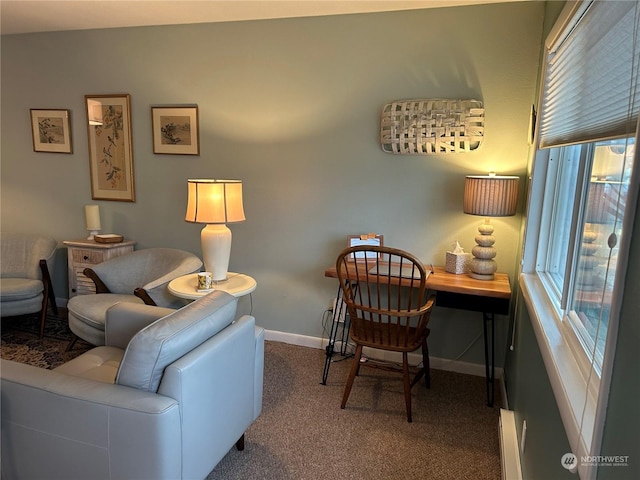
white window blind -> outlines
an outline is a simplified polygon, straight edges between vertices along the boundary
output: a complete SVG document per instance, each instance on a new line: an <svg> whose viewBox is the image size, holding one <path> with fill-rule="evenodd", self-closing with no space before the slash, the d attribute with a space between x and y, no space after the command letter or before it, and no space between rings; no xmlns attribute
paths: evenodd
<svg viewBox="0 0 640 480"><path fill-rule="evenodd" d="M635 131L640 107L640 95L638 95L640 30L639 26L640 8L637 1L583 1L574 11L573 20L577 10L579 18L577 22L567 22L547 47L546 71L539 127L539 144L542 148L615 138L626 136Z"/></svg>

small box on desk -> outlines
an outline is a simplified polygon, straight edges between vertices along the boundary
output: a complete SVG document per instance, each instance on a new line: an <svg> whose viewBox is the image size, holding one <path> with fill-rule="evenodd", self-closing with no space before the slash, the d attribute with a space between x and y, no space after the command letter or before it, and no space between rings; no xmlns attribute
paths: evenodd
<svg viewBox="0 0 640 480"><path fill-rule="evenodd" d="M458 274L462 274L468 272L468 266L471 255L468 253L460 253L446 252L445 270L450 273Z"/></svg>

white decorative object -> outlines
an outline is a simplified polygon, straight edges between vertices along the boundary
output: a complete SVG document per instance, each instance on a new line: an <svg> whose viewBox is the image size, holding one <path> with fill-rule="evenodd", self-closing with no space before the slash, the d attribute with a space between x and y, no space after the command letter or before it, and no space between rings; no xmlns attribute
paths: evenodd
<svg viewBox="0 0 640 480"><path fill-rule="evenodd" d="M188 202L185 220L189 222L208 224L201 230L201 245L205 270L212 273L212 279L214 284L226 282L231 247L232 235L226 223L245 221L242 197L242 182L238 180L188 179Z"/></svg>
<svg viewBox="0 0 640 480"><path fill-rule="evenodd" d="M386 152L396 154L418 154L423 155L470 152L478 148L483 140L484 130L484 110L482 101L470 100L423 99L392 102L384 106L382 113L380 138L382 149Z"/></svg>
<svg viewBox="0 0 640 480"><path fill-rule="evenodd" d="M101 230L101 226L99 209L99 205L85 205L85 212L86 228L89 232L89 237L88 235L87 240L94 240L94 236Z"/></svg>
<svg viewBox="0 0 640 480"><path fill-rule="evenodd" d="M459 274L466 273L468 269L468 263L470 259L470 254L465 252L457 240L456 242L452 244L452 251L447 251L446 254L445 270L450 273Z"/></svg>

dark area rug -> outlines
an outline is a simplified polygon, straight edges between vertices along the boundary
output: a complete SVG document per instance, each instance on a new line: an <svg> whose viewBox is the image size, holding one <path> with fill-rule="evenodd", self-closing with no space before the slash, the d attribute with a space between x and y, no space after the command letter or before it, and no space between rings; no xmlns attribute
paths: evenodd
<svg viewBox="0 0 640 480"><path fill-rule="evenodd" d="M79 339L70 352L65 352L66 348L73 336L69 330L66 310L59 308L59 315L49 312L45 326L44 339L39 339L39 329L40 323L38 314L32 314L2 318L0 326L0 358L36 366L42 368L52 369L72 359L94 346Z"/></svg>

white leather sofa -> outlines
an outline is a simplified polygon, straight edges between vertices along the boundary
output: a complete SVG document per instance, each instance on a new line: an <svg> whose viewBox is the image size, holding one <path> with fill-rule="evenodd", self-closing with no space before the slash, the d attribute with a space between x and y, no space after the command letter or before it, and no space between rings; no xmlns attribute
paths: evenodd
<svg viewBox="0 0 640 480"><path fill-rule="evenodd" d="M264 332L250 315L235 320L237 299L223 292L214 292L176 311L148 305L125 303L114 305L107 313L105 346L97 347L51 371L4 360L0 364L1 386L1 463L3 480L24 479L168 479L204 479L234 444L241 450L244 445L244 432L261 412L263 382Z"/></svg>

